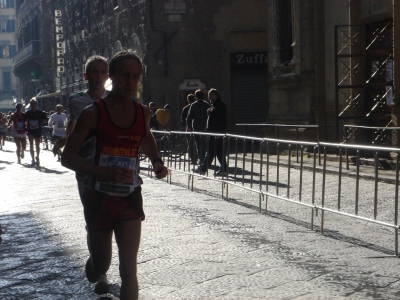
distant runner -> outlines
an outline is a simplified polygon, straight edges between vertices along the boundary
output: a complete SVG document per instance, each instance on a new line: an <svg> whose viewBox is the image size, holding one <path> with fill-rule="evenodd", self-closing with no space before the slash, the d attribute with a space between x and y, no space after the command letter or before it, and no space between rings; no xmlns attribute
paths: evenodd
<svg viewBox="0 0 400 300"><path fill-rule="evenodd" d="M9 124L12 124L12 134L14 141L16 145L16 151L18 164L21 164L21 159L25 158L24 157L24 153L26 148L26 134L24 122L24 112L22 112L22 105L21 103L17 103L15 107L16 107L16 111L12 114L8 123L9 128L11 125Z"/></svg>

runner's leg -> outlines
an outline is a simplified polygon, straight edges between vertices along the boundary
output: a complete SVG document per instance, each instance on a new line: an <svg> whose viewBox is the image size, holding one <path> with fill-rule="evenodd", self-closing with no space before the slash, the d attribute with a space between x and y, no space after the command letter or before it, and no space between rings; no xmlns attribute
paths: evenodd
<svg viewBox="0 0 400 300"><path fill-rule="evenodd" d="M28 135L30 150L31 157L32 159L32 163L36 162L35 161L34 150L33 140L34 142L34 137L30 134Z"/></svg>
<svg viewBox="0 0 400 300"><path fill-rule="evenodd" d="M90 254L90 260L92 264L93 269L98 275L106 274L109 268L111 263L112 253L112 238L113 230L103 230L101 231L88 231L88 246Z"/></svg>
<svg viewBox="0 0 400 300"><path fill-rule="evenodd" d="M141 231L141 220L139 219L116 223L115 232L115 236L119 251L119 260L121 283L120 299L138 299L137 263L137 256L140 243Z"/></svg>
<svg viewBox="0 0 400 300"><path fill-rule="evenodd" d="M24 156L24 155L26 148L26 137L22 138L20 138L20 146L21 144L20 152L20 156L23 160Z"/></svg>
<svg viewBox="0 0 400 300"><path fill-rule="evenodd" d="M21 148L21 143L22 145L21 140L23 139L16 137L14 137L14 141L16 145L16 153L18 160L19 164L20 162L21 157L20 159Z"/></svg>
<svg viewBox="0 0 400 300"><path fill-rule="evenodd" d="M37 161L39 161L40 149L40 144L41 138L39 137L37 138L33 138L35 139L36 153L36 157Z"/></svg>

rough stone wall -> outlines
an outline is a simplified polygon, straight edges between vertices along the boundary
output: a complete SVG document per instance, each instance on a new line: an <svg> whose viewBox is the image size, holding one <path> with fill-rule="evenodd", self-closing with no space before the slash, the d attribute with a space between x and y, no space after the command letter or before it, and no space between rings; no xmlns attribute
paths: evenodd
<svg viewBox="0 0 400 300"><path fill-rule="evenodd" d="M163 40L163 34L159 31L150 30L149 58L150 62L150 100L160 107L167 103L173 106L172 112L173 128L177 128L180 113L179 104L178 88L185 78L198 78L206 85L207 89L213 87L221 91L221 95L230 110L230 53L236 51L266 51L267 7L266 2L262 0L241 1L237 0L211 1L210 0L187 2L187 13L181 15L181 22L169 22L170 18L163 10L163 1L155 0L153 6L153 21L154 29L163 30L169 40L166 47L167 53L168 67L165 71ZM159 50L157 57L153 54Z"/></svg>

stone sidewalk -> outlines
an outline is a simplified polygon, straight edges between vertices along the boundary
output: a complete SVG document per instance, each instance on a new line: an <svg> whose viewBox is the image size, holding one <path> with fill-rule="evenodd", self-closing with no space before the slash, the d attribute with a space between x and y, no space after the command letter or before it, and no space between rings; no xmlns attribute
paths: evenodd
<svg viewBox="0 0 400 300"><path fill-rule="evenodd" d="M393 232L362 222L335 217L330 217L331 228L326 229L324 235L309 229L307 221L291 205L277 204L266 213L258 213L258 197L247 191L230 189L230 198L226 200L220 198L220 184L201 178L196 178L196 192L190 192L186 187L185 176L171 185L162 180L156 180L144 177L143 193L146 219L143 223L142 240L139 255L138 273L140 288L140 299L293 299L398 299L400 295L399 259L395 257L392 248ZM62 167L48 151L42 151L41 168L30 167L26 164L17 165L13 144L6 142L5 151L0 151L0 175L2 191L0 198L0 223L4 229L3 242L0 247L0 299L118 299L120 285L116 247L114 242L113 261L108 274L111 284L111 293L100 297L92 291L93 286L85 280L84 265L88 255L86 247L84 224L81 205L78 196L73 172ZM31 160L25 157L25 163Z"/></svg>

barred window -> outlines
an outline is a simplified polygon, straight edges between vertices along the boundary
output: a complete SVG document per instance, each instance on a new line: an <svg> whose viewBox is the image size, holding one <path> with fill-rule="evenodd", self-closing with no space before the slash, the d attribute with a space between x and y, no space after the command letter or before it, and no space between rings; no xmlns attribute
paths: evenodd
<svg viewBox="0 0 400 300"><path fill-rule="evenodd" d="M16 49L15 45L1 45L0 48L0 58L10 58L14 57L15 53L16 53Z"/></svg>
<svg viewBox="0 0 400 300"><path fill-rule="evenodd" d="M15 20L1 20L0 23L0 32L15 32Z"/></svg>
<svg viewBox="0 0 400 300"><path fill-rule="evenodd" d="M14 6L14 0L0 0L0 8L13 8Z"/></svg>
<svg viewBox="0 0 400 300"><path fill-rule="evenodd" d="M4 91L8 91L11 90L11 72L9 71L4 71L2 72L3 84L3 89Z"/></svg>

